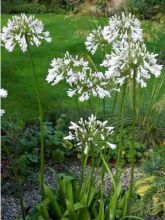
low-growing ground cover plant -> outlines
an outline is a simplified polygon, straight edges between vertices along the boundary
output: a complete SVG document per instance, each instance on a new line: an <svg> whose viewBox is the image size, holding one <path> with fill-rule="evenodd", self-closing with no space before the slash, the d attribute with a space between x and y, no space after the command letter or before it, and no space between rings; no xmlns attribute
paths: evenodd
<svg viewBox="0 0 165 220"><path fill-rule="evenodd" d="M68 135L63 133L63 129L67 131L65 124L62 117L57 121L55 126L50 122L44 122L42 105L40 95L40 88L37 74L35 68L30 45L34 45L38 46L42 43L39 41L45 39L48 43L51 40L48 32L43 32L43 23L31 16L27 17L26 15L14 16L2 30L1 36L4 47L11 52L17 44L23 52L28 51L30 56L32 67L34 74L34 79L39 109L39 116L40 128L37 132L37 138L40 137L37 141L40 146L40 187L42 199L41 203L37 205L34 211L26 216L23 201L23 190L21 190L20 199L23 220L28 219L58 219L69 220L87 219L104 220L127 219L143 219L133 214L135 211L132 206L135 195L134 173L135 167L135 161L136 151L143 143L136 142L136 130L138 123L140 96L140 91L147 87L149 79L153 77L159 78L161 74L162 65L158 64L157 59L157 55L148 51L144 41L144 37L140 22L134 15L123 12L121 15L115 15L109 18L109 24L105 26L100 26L89 33L86 39L85 44L89 54L83 56L77 55L73 55L67 51L62 58L54 58L52 61L46 77L46 81L54 86L64 80L67 85L67 95L74 98L79 120L71 120L69 128ZM48 186L44 185L44 160L47 154L58 161L64 160L63 149L67 151L73 148L78 153L81 164L81 173L80 178L62 174L58 178L58 189L52 189ZM113 93L116 97L112 106L112 118L116 113L116 103L121 96L120 110L114 127L106 118L106 101L111 102L111 97ZM129 126L131 126L129 139L124 132L124 119L126 92L128 89L130 93L131 118ZM128 188L123 187L121 183L121 174L123 167L122 158L126 148L128 152L127 158L130 162L130 172ZM80 102L87 102L92 113L87 117L81 117ZM151 104L146 114L142 123L145 124L151 111L159 83L158 81L151 97ZM34 155L23 154L16 163L20 165L23 160L27 166L26 159L37 162ZM109 192L104 192L104 177L107 172L110 179L110 188ZM109 161L115 150L116 156L115 173L110 166ZM102 56L102 60L97 66L93 58L95 54L100 49ZM103 113L101 119L98 115L100 100L102 100L102 105ZM96 106L92 105L91 100L94 96L98 102ZM96 176L98 177L99 187L95 186ZM87 164L90 167L86 177ZM17 180L18 170L14 171ZM26 145L25 138L21 143ZM10 137L8 141L6 136L6 142L10 142ZM97 172L101 169L100 173Z"/></svg>

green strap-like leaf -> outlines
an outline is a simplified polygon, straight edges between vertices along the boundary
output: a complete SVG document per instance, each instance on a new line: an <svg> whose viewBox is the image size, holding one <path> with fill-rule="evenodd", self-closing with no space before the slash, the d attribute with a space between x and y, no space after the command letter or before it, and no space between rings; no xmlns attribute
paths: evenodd
<svg viewBox="0 0 165 220"><path fill-rule="evenodd" d="M99 212L99 216L98 220L104 220L105 219L104 212L104 202L105 201L101 200L98 202L100 203Z"/></svg>
<svg viewBox="0 0 165 220"><path fill-rule="evenodd" d="M54 192L50 189L52 188L47 187L49 186L44 185L44 191L50 202L54 210L53 210L57 216L57 217L61 218L62 216L62 211L60 205L59 205L55 195L54 196Z"/></svg>

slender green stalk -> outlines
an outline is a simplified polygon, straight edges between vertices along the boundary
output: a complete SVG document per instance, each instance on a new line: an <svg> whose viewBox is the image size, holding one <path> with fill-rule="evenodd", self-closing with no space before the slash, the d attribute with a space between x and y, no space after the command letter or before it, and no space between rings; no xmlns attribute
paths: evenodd
<svg viewBox="0 0 165 220"><path fill-rule="evenodd" d="M111 171L108 166L107 162L106 162L104 157L102 153L100 152L101 157L104 165L112 181L114 188L115 189L116 189L116 185L115 181L113 177L113 175Z"/></svg>
<svg viewBox="0 0 165 220"><path fill-rule="evenodd" d="M119 114L119 116L116 129L114 135L113 142L115 142L117 133L119 128L120 120L123 124L123 119L121 120L122 113L123 109L124 102L125 92L126 94L127 80L125 84L124 84L122 96L121 100L121 104ZM110 152L109 150L108 157L109 159L110 153ZM118 154L119 156L120 151Z"/></svg>
<svg viewBox="0 0 165 220"><path fill-rule="evenodd" d="M85 219L87 211L88 205L89 200L91 192L91 188L93 183L94 177L94 154L92 144L90 148L91 149L92 155L92 161L91 174L89 187L89 191L87 197L86 204L83 216L83 219Z"/></svg>
<svg viewBox="0 0 165 220"><path fill-rule="evenodd" d="M80 177L80 189L82 186L82 184L84 180L84 148L82 151L82 165Z"/></svg>
<svg viewBox="0 0 165 220"><path fill-rule="evenodd" d="M123 90L121 102L120 114L119 118L120 122L120 140L117 159L116 177L118 178L118 172L119 174L118 170L119 172L120 160L122 158L120 158L123 145L123 141L124 135L123 136L124 126L124 100L126 91L127 83L127 81L124 85ZM119 125L119 122L118 123Z"/></svg>
<svg viewBox="0 0 165 220"><path fill-rule="evenodd" d="M103 183L105 171L104 170L104 166L102 164L102 170L101 175L100 179L101 177L100 185L101 199L103 199Z"/></svg>
<svg viewBox="0 0 165 220"><path fill-rule="evenodd" d="M114 104L113 102L112 113L112 118L114 115L115 109L118 95L118 91L116 91L115 93ZM118 87L117 88L118 90Z"/></svg>
<svg viewBox="0 0 165 220"><path fill-rule="evenodd" d="M78 100L78 99L75 95L75 101L78 114L79 118L80 116L80 110Z"/></svg>
<svg viewBox="0 0 165 220"><path fill-rule="evenodd" d="M40 138L41 145L40 150L40 176L39 180L41 193L42 197L43 200L44 196L44 134L43 117L43 113L41 101L40 94L39 83L38 78L35 67L33 60L32 54L31 52L30 45L27 38L28 49L30 60L32 66L34 77L36 93L38 101L39 114L40 126L41 131Z"/></svg>
<svg viewBox="0 0 165 220"><path fill-rule="evenodd" d="M88 101L90 109L91 109L91 112L93 112L93 108L90 98Z"/></svg>
<svg viewBox="0 0 165 220"><path fill-rule="evenodd" d="M129 214L130 210L130 206L133 193L134 181L134 175L135 159L135 132L136 116L136 71L134 70L133 87L133 120L132 124L133 122L132 129L132 142L130 151L131 161L131 165L130 182L130 186L128 198L128 207L127 211Z"/></svg>
<svg viewBox="0 0 165 220"><path fill-rule="evenodd" d="M97 103L95 114L96 118L97 117L98 109L99 111L100 98L99 99Z"/></svg>
<svg viewBox="0 0 165 220"><path fill-rule="evenodd" d="M106 115L105 106L105 98L103 98L103 115L104 119Z"/></svg>
<svg viewBox="0 0 165 220"><path fill-rule="evenodd" d="M117 129L116 127L114 139L116 139L116 135L118 131L120 123L120 121L123 123L121 120L121 118L123 113L123 109L125 94L126 92L127 82L125 82L123 89L121 100L121 104L119 112L119 116L117 124Z"/></svg>

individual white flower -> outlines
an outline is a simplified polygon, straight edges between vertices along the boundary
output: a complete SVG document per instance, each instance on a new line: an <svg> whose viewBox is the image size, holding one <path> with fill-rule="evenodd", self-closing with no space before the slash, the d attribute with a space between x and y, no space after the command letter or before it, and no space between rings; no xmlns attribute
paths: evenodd
<svg viewBox="0 0 165 220"><path fill-rule="evenodd" d="M92 147L93 149L94 150L108 148L112 149L112 150L116 148L116 145L110 143L110 137L113 132L114 128L112 127L108 127L107 124L109 122L105 121L103 122L96 119L97 118L93 115L89 116L87 121L81 118L77 124L73 122L71 122L71 127L70 125L69 130L70 128L69 135L63 139L74 141L75 141L76 146L82 150L83 150L84 154L90 153L89 152Z"/></svg>
<svg viewBox="0 0 165 220"><path fill-rule="evenodd" d="M3 89L0 89L0 98L6 98L8 94L7 90ZM1 109L0 110L0 116L4 116L3 115L5 112L5 110Z"/></svg>
<svg viewBox="0 0 165 220"><path fill-rule="evenodd" d="M90 32L86 39L85 44L86 47L88 51L92 53L93 54L94 54L99 46L101 46L101 41L103 45L103 43L102 40L103 42L102 29L100 25L97 29L92 30L92 32Z"/></svg>
<svg viewBox="0 0 165 220"><path fill-rule="evenodd" d="M28 16L24 15L26 14L22 14L20 15L16 15L12 16L12 18L8 20L7 26L3 26L1 36L2 45L10 52L12 52L15 46L18 45L23 52L27 51L28 44L27 39L31 45L36 45L37 47L40 46L42 40L46 40L47 42L51 42L51 37L49 36L49 32L44 32L44 27L43 23L32 15Z"/></svg>
<svg viewBox="0 0 165 220"><path fill-rule="evenodd" d="M138 84L142 87L146 87L146 80L152 77L150 76L153 75L158 78L161 74L162 66L157 64L156 54L149 53L144 43L140 42L129 42L129 44L126 40L125 42L114 42L112 45L112 52L110 55L106 55L106 58L101 65L107 68L107 70L105 73L107 79L112 79L116 80L116 83L123 84L128 77L133 78L134 74L136 74L136 80Z"/></svg>

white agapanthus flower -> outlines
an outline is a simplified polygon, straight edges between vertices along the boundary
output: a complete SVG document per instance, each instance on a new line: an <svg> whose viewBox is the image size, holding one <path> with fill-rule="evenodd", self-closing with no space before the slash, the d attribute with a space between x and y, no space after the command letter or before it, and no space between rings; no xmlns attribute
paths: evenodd
<svg viewBox="0 0 165 220"><path fill-rule="evenodd" d="M48 83L52 83L52 85L56 85L57 84L64 79L65 79L67 83L71 86L77 81L77 78L79 78L83 77L83 73L82 76L80 73L89 69L89 63L82 58L81 59L77 56L74 57L67 52L66 52L63 58L54 58L51 63L51 67L48 71L48 74L46 78L46 81L48 81Z"/></svg>
<svg viewBox="0 0 165 220"><path fill-rule="evenodd" d="M142 30L140 26L140 22L135 16L130 13L128 16L123 13L119 16L115 15L109 18L109 23L107 26L101 27L99 25L99 28L94 30L87 36L85 44L88 51L89 51L93 54L95 53L98 47L103 45L103 42L109 44L111 44L116 41L123 41L121 42L128 41L139 42L143 41L143 35Z"/></svg>
<svg viewBox="0 0 165 220"><path fill-rule="evenodd" d="M148 52L146 47L144 43L138 42L129 42L129 44L126 40L124 43L120 42L114 42L112 45L112 52L110 55L106 55L106 58L101 65L107 68L107 70L105 73L107 79L116 79L116 82L123 84L126 79L130 77L131 78L133 78L134 74L136 74L136 80L138 84L142 87L146 87L146 80L152 77L150 76L153 75L158 78L161 74L162 66L157 64L157 60L156 58L157 54L153 54Z"/></svg>
<svg viewBox="0 0 165 220"><path fill-rule="evenodd" d="M48 71L48 76L47 74L46 80L53 85L57 85L60 81L64 80L68 83L69 87L68 91L67 92L69 97L72 97L76 95L78 96L80 101L82 102L88 100L91 96L100 97L98 98L110 97L112 89L104 74L101 72L93 72L89 65L88 61L86 61L82 58L77 57L79 56L72 57L67 51L63 58L61 58L53 59L52 64L51 62L51 67Z"/></svg>
<svg viewBox="0 0 165 220"><path fill-rule="evenodd" d="M8 94L7 90L3 89L0 89L0 98L6 98ZM0 116L4 116L3 115L5 112L5 110L1 109L0 110Z"/></svg>
<svg viewBox="0 0 165 220"><path fill-rule="evenodd" d="M111 43L117 40L118 41L127 41L129 40L135 42L143 41L143 35L142 30L140 26L140 22L135 16L130 13L129 14L128 16L123 13L119 16L115 15L109 18L109 25L104 27L102 31L102 34L105 40L109 43Z"/></svg>
<svg viewBox="0 0 165 220"><path fill-rule="evenodd" d="M111 92L116 89L112 89L110 84L107 80L105 76L102 72L92 72L92 70L88 70L90 71L86 71L83 73L83 79L78 80L76 83L76 87L70 88L69 88L67 92L70 97L75 96L73 95L78 95L81 102L88 100L92 97L98 97L102 99L103 98L107 97L111 97Z"/></svg>
<svg viewBox="0 0 165 220"><path fill-rule="evenodd" d="M101 26L100 26L96 29L92 30L92 32L90 32L86 39L85 44L88 51L92 53L90 54L94 54L98 48L100 45L101 47L101 42L103 41L102 30Z"/></svg>
<svg viewBox="0 0 165 220"><path fill-rule="evenodd" d="M22 14L20 15L16 15L12 16L12 18L8 20L7 26L2 27L1 38L2 44L9 52L13 51L16 45L18 45L23 52L27 51L28 44L27 39L31 45L36 45L37 47L40 46L42 40L44 40L48 42L51 42L51 38L48 31L44 33L44 27L43 23L32 15L28 16L24 15L26 14Z"/></svg>
<svg viewBox="0 0 165 220"><path fill-rule="evenodd" d="M85 154L89 153L90 149L93 148L93 150L98 149L110 148L111 150L116 149L116 145L111 143L110 141L110 137L113 132L114 128L115 127L109 127L107 124L109 123L106 121L102 122L102 121L97 120L95 116L93 115L89 116L87 121L81 118L77 124L73 122L71 122L70 128L69 135L63 139L74 141L77 147L81 149Z"/></svg>

